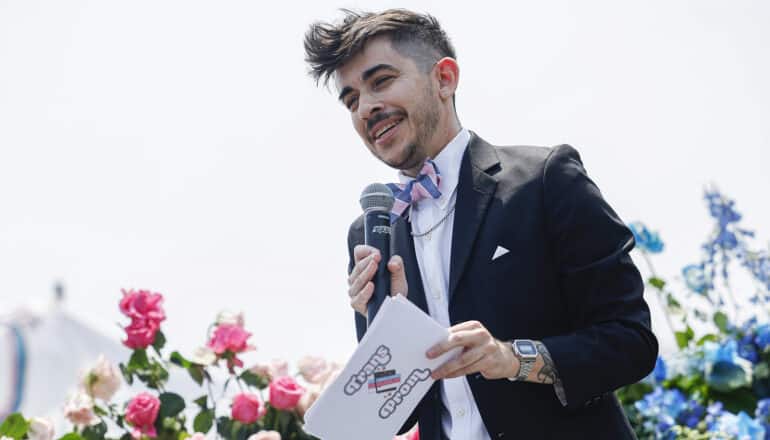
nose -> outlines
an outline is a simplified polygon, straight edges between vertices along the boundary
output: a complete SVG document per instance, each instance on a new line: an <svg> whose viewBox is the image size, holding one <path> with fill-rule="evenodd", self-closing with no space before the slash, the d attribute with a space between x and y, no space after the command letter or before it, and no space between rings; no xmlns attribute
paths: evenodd
<svg viewBox="0 0 770 440"><path fill-rule="evenodd" d="M382 103L374 97L369 95L361 94L359 97L358 109L357 109L359 118L363 120L367 120L380 111L382 111L383 107Z"/></svg>

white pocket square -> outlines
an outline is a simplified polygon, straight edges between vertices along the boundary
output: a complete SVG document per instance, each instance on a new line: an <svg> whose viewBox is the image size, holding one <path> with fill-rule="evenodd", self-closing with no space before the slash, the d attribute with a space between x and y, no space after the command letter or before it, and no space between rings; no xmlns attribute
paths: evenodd
<svg viewBox="0 0 770 440"><path fill-rule="evenodd" d="M502 256L510 252L509 250L501 246L498 246L495 251L492 257L493 261Z"/></svg>

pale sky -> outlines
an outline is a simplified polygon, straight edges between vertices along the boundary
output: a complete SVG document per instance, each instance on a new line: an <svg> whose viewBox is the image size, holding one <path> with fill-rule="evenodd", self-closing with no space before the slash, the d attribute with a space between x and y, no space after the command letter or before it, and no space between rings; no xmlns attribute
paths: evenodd
<svg viewBox="0 0 770 440"><path fill-rule="evenodd" d="M0 0L0 310L6 311L30 302L48 302L55 280L66 283L68 311L118 340L120 288L144 288L163 293L168 320L163 325L171 345L188 352L204 342L206 327L220 309L242 310L263 359L320 354L343 362L355 346L354 330L346 293L346 228L360 210L357 200L362 188L371 182L395 180L395 172L372 158L353 130L347 113L331 92L315 86L305 69L302 37L311 21L336 18L339 6L375 9L398 6L434 13L456 46L461 73L457 102L461 123L492 143L550 145L569 143L580 151L587 170L624 221L641 220L660 232L668 250L654 261L662 274L671 278L697 257L710 226L701 196L703 186L711 181L736 200L746 227L759 230L760 243L768 244L770 221L767 191L770 186L770 34L770 3L761 1L545 2L403 2L109 1Z"/></svg>

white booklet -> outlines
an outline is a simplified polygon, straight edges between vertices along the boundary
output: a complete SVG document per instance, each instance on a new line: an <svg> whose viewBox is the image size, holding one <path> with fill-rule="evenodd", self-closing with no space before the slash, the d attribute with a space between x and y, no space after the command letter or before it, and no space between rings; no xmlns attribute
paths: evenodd
<svg viewBox="0 0 770 440"><path fill-rule="evenodd" d="M462 349L458 347L434 359L428 359L425 354L428 349L448 336L447 330L401 295L384 300L373 323L369 328L351 358L335 381L327 387L305 416L305 431L325 440L391 440L435 381L430 376L432 371L455 356Z"/></svg>

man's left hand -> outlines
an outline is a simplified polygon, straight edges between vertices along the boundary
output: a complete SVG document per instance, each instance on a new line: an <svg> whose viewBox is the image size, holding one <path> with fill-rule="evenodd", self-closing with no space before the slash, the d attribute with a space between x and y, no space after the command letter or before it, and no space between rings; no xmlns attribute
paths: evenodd
<svg viewBox="0 0 770 440"><path fill-rule="evenodd" d="M495 339L479 321L468 321L455 325L449 329L450 333L447 339L428 350L426 354L430 360L456 347L462 347L462 353L432 372L432 378L436 380L447 378L453 378L475 373L479 373L487 379L496 379L512 377L518 373L519 363L508 344Z"/></svg>

